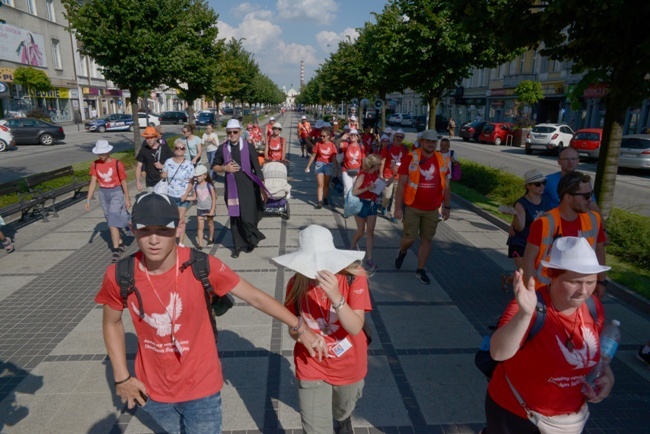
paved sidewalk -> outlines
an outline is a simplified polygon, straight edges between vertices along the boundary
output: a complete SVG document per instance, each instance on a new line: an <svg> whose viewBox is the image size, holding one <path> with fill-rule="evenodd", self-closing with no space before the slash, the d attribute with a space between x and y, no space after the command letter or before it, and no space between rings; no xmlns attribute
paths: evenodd
<svg viewBox="0 0 650 434"><path fill-rule="evenodd" d="M473 364L474 354L488 325L493 324L512 295L500 292L500 274L513 266L506 256L505 231L453 200L451 221L440 224L427 269L434 281L424 286L415 277L416 255L410 250L401 271L394 270L393 262L401 233L400 226L378 218L374 256L379 268L371 278L373 343L370 347L369 368L364 395L352 417L356 433L478 433L484 422L483 404L487 382ZM101 330L101 309L92 302L110 258L107 228L98 204L86 214L80 201L61 211L61 218L45 223L40 221L18 228L15 254L0 253L0 433L149 433L161 431L142 411L128 412L113 392L111 367L106 356ZM224 433L301 433L292 357L293 342L282 325L240 301L219 323L220 333L219 348L226 383L222 392ZM312 173L304 174L305 159L301 159L295 140L296 115L290 114L281 120L291 145L291 218L266 217L259 226L268 238L252 253L230 259L231 241L221 191L216 222L218 243L210 251L247 279L281 301L291 273L269 263L270 258L296 249L298 232L312 222L331 229L338 248L348 248L355 226L353 219L342 219L342 196L333 195L336 206L315 210L316 184ZM592 406L587 433L647 433L647 413L650 402L650 371L634 358L637 348L650 337L650 316L639 309L609 295L605 301L607 317L621 320L623 341L613 365L617 381L611 398ZM133 363L136 343L130 319L126 318L128 360ZM188 246L196 241L196 212L191 209Z"/></svg>

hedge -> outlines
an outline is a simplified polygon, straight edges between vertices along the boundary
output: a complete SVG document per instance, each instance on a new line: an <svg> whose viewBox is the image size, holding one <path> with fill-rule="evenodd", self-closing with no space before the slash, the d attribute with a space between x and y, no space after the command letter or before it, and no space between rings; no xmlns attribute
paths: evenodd
<svg viewBox="0 0 650 434"><path fill-rule="evenodd" d="M607 251L625 260L644 269L650 269L650 217L632 213L618 208L613 208L607 220L606 226L608 234L610 238L610 243L607 247Z"/></svg>
<svg viewBox="0 0 650 434"><path fill-rule="evenodd" d="M499 169L483 165L470 161L461 158L462 176L460 183L473 189L491 199L501 204L514 205L515 201L525 194L524 180L522 178Z"/></svg>

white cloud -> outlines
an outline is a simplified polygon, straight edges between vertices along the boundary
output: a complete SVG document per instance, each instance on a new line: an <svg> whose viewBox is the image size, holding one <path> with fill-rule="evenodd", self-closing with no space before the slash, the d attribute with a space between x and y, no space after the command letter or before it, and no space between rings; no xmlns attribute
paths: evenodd
<svg viewBox="0 0 650 434"><path fill-rule="evenodd" d="M358 32L352 28L345 28L342 32L338 34L334 32L330 31L322 31L315 35L321 49L326 52L335 52L338 48L338 43L343 40L346 40L349 35L351 42L355 41L358 36Z"/></svg>
<svg viewBox="0 0 650 434"><path fill-rule="evenodd" d="M322 24L328 24L332 22L338 9L337 3L333 0L277 0L277 9L279 18L288 20L303 19L316 21Z"/></svg>
<svg viewBox="0 0 650 434"><path fill-rule="evenodd" d="M244 2L235 7L231 8L234 15L241 18L252 12L258 11L261 7L258 5L254 5L248 2Z"/></svg>
<svg viewBox="0 0 650 434"><path fill-rule="evenodd" d="M243 38L242 44L246 50L255 53L276 44L282 32L281 28L270 21L272 14L268 11L256 11L246 15L238 27L235 28L222 21L218 22L219 32L219 37L229 39L232 37L239 39Z"/></svg>

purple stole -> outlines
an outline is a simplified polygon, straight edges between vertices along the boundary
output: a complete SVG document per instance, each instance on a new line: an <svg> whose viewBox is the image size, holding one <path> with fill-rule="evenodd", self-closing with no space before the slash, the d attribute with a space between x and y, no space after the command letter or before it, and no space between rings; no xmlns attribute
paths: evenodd
<svg viewBox="0 0 650 434"><path fill-rule="evenodd" d="M238 191L234 173L226 172L226 181L228 196L227 205L229 217L240 217L240 209ZM240 138L239 141L234 145L239 146L242 144L240 153L241 155L241 170L255 183L268 193L268 191L259 177L252 173L249 149L247 142ZM227 165L232 159L232 155L230 149L229 144L225 142L223 149L224 165Z"/></svg>

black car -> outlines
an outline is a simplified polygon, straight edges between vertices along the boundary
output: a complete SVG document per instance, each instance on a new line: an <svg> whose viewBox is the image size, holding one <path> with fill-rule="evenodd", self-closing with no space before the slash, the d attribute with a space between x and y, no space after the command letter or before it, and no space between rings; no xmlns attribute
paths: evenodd
<svg viewBox="0 0 650 434"><path fill-rule="evenodd" d="M15 145L32 144L39 144L47 146L53 145L58 140L65 140L65 135L62 127L34 118L10 118L6 120L6 126L10 128L15 140Z"/></svg>
<svg viewBox="0 0 650 434"><path fill-rule="evenodd" d="M215 125L216 123L216 116L214 112L200 112L197 116L196 121L196 125L199 126Z"/></svg>
<svg viewBox="0 0 650 434"><path fill-rule="evenodd" d="M478 143L480 136L485 126L489 123L484 121L476 121L463 125L460 129L458 134L464 141L468 142L470 139L474 139Z"/></svg>
<svg viewBox="0 0 650 434"><path fill-rule="evenodd" d="M159 117L160 124L182 124L187 123L188 118L184 111L167 111L161 113Z"/></svg>

